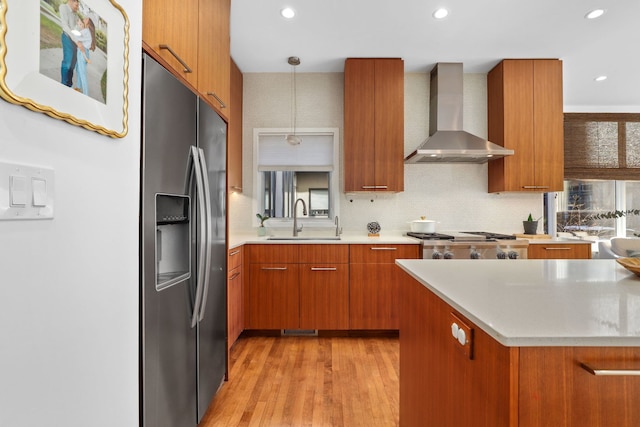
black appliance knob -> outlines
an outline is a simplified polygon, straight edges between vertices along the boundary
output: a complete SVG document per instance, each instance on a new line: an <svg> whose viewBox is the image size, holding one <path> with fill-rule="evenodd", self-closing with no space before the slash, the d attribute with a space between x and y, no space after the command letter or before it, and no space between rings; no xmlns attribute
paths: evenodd
<svg viewBox="0 0 640 427"><path fill-rule="evenodd" d="M444 259L453 259L454 257L453 253L449 251L448 251L444 253Z"/></svg>

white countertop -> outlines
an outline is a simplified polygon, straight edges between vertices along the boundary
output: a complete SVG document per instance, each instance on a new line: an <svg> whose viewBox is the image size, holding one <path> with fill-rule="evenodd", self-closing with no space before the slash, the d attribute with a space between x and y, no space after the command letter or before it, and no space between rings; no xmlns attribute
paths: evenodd
<svg viewBox="0 0 640 427"><path fill-rule="evenodd" d="M229 249L246 244L421 244L420 240L416 238L406 236L399 232L395 233L391 232L387 233L382 232L379 237L369 237L364 233L350 233L346 232L340 235L340 240L325 240L321 239L301 240L269 240L268 236L259 237L256 233L234 233L229 235ZM303 232L299 235L304 236Z"/></svg>
<svg viewBox="0 0 640 427"><path fill-rule="evenodd" d="M556 238L552 238L550 239L528 239L529 244L548 244L546 245L553 244L591 244L595 242L590 240L576 239Z"/></svg>
<svg viewBox="0 0 640 427"><path fill-rule="evenodd" d="M505 346L640 346L640 278L625 269L614 260L519 260L515 261L495 260L396 260L397 264L460 313Z"/></svg>

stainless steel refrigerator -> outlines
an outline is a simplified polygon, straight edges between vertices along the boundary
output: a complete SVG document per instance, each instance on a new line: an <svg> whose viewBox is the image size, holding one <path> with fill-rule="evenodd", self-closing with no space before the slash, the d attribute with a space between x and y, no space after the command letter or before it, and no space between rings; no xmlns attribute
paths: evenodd
<svg viewBox="0 0 640 427"><path fill-rule="evenodd" d="M148 55L143 55L141 190L141 425L147 427L194 427L200 421L226 374L226 235L225 231L226 203L226 123L206 104Z"/></svg>

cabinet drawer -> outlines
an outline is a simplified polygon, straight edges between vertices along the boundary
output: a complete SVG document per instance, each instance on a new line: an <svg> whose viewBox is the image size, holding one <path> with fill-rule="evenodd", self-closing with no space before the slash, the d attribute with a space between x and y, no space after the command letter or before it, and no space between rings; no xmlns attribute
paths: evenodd
<svg viewBox="0 0 640 427"><path fill-rule="evenodd" d="M591 259L591 244L577 244L555 243L550 244L530 244L528 248L528 259Z"/></svg>
<svg viewBox="0 0 640 427"><path fill-rule="evenodd" d="M249 263L298 263L299 257L299 245L295 244L290 245L282 244L265 244L263 245L250 245L244 248L248 251Z"/></svg>
<svg viewBox="0 0 640 427"><path fill-rule="evenodd" d="M242 247L236 247L238 248L229 249L228 254L228 272L242 265L243 249Z"/></svg>
<svg viewBox="0 0 640 427"><path fill-rule="evenodd" d="M311 245L303 244L299 246L299 263L349 263L349 245L341 244L323 244Z"/></svg>
<svg viewBox="0 0 640 427"><path fill-rule="evenodd" d="M371 245L350 245L350 263L394 263L396 259L415 259L420 257L420 245L416 244L399 245L389 244L373 244Z"/></svg>

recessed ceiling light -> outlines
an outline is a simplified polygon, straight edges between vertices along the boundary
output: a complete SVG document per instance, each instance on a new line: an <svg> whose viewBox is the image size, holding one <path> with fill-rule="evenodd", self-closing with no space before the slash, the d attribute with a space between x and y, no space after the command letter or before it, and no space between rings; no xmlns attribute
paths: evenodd
<svg viewBox="0 0 640 427"><path fill-rule="evenodd" d="M280 12L282 16L287 19L290 19L294 18L296 13L295 13L294 9L293 9L289 7L282 9L281 12Z"/></svg>
<svg viewBox="0 0 640 427"><path fill-rule="evenodd" d="M607 78L607 76L602 75L604 76L599 76L594 79L596 82L600 82L606 80Z"/></svg>
<svg viewBox="0 0 640 427"><path fill-rule="evenodd" d="M443 19L448 16L449 12L447 9L443 8L440 8L433 12L433 17L436 19Z"/></svg>
<svg viewBox="0 0 640 427"><path fill-rule="evenodd" d="M585 17L587 19L595 19L602 16L605 12L605 10L603 9L594 9L586 14Z"/></svg>

